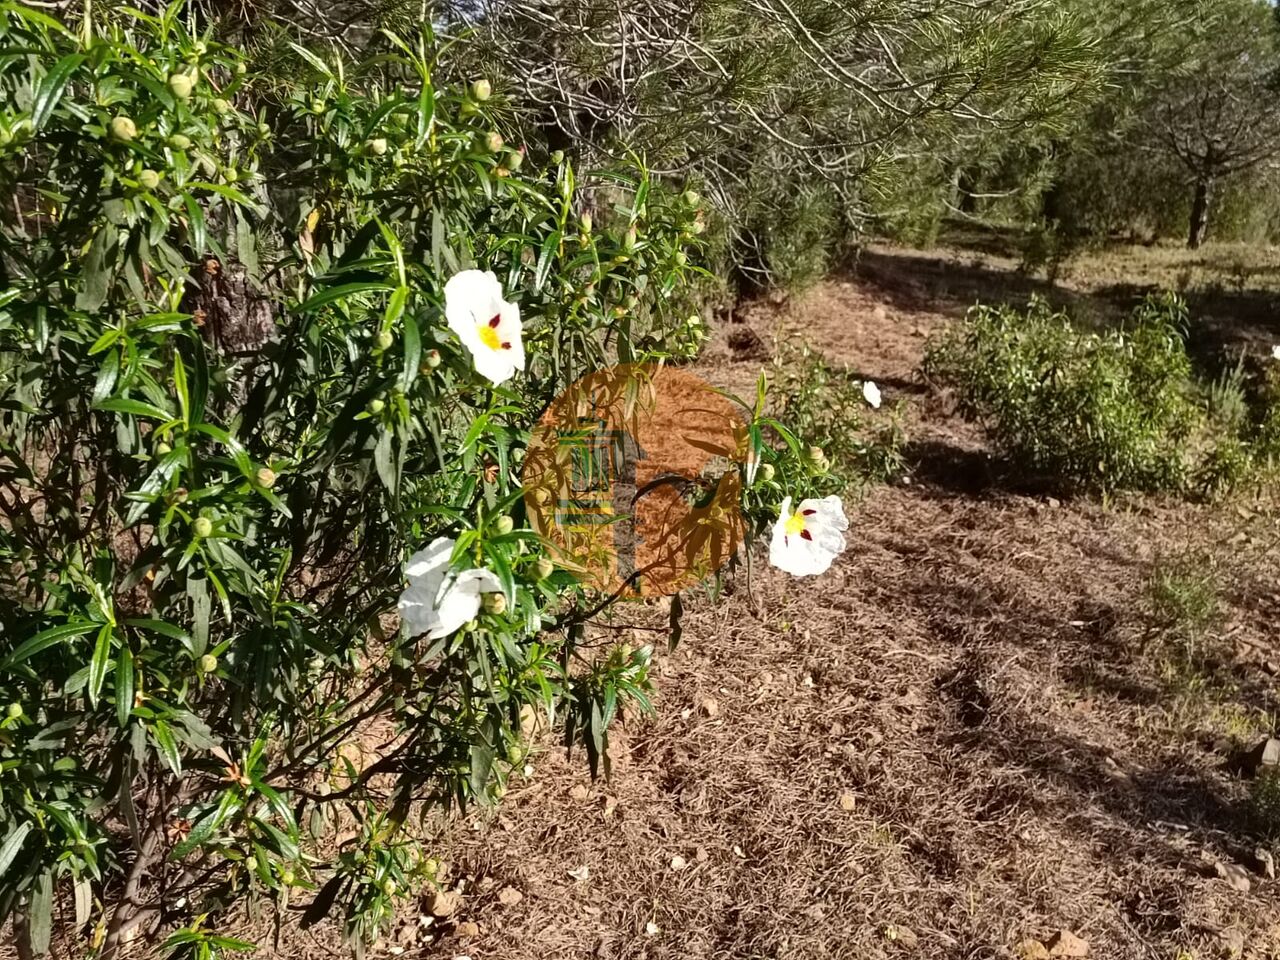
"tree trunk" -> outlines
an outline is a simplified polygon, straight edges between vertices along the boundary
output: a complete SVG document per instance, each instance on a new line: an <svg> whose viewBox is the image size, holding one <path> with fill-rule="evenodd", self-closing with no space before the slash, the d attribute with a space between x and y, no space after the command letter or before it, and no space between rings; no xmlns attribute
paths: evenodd
<svg viewBox="0 0 1280 960"><path fill-rule="evenodd" d="M1188 245L1189 249L1198 249L1202 244L1206 236L1209 223L1209 216L1213 187L1213 179L1211 175L1205 174L1196 179L1195 192L1191 213Z"/></svg>

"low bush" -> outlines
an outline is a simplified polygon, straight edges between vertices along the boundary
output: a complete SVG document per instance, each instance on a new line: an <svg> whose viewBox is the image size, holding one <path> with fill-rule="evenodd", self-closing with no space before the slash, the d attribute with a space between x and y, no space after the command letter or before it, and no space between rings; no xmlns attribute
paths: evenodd
<svg viewBox="0 0 1280 960"><path fill-rule="evenodd" d="M887 482L901 474L904 466L904 448L906 440L898 408L875 414L867 395L868 389L879 407L879 387L855 376L848 367L832 365L807 343L785 340L775 354L773 362L773 403L779 418L818 445L833 466L832 475L846 489L859 490L873 484Z"/></svg>
<svg viewBox="0 0 1280 960"><path fill-rule="evenodd" d="M1034 301L1025 312L1005 305L973 307L964 323L949 329L929 344L924 369L932 379L956 390L963 413L982 422L999 448L1024 470L1069 488L1223 493L1262 475L1274 456L1274 404L1247 405L1240 373L1208 386L1195 379L1185 345L1187 311L1178 297L1167 295L1145 301L1119 330L1085 330L1041 300Z"/></svg>

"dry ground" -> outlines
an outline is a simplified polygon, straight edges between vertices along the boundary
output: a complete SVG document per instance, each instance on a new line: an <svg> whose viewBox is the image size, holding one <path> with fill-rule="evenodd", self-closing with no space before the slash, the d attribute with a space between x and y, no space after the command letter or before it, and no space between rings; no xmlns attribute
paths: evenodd
<svg viewBox="0 0 1280 960"><path fill-rule="evenodd" d="M852 511L851 548L827 577L798 581L758 566L725 597L691 602L680 649L657 658L657 716L631 718L614 736L612 781L589 783L583 762L548 746L496 813L479 814L442 835L441 854L464 901L449 920L404 926L374 954L410 957L779 960L786 958L993 958L1030 955L1064 929L1081 938L1095 958L1280 958L1280 888L1259 863L1239 752L1275 730L1280 656L1280 524L1268 503L1247 498L1220 507L1144 498L1106 504L1018 492L972 426L958 421L915 375L927 334L979 297L1021 296L1038 286L989 254L874 249L849 273L779 311L760 307L720 331L699 371L718 383L741 389L753 380L762 360L737 360L728 343L749 326L762 338L802 336L910 406L912 470L907 482L876 489ZM1197 670L1180 669L1148 611L1147 584L1157 563L1195 555L1220 585L1223 613L1209 633L1209 662ZM1121 302L1114 277L1092 286L1077 277L1052 294L1103 315ZM1234 329L1243 343L1280 338L1280 323L1256 311ZM283 954L301 957L327 953L330 941L298 933ZM654 623L659 611L638 610L637 623Z"/></svg>

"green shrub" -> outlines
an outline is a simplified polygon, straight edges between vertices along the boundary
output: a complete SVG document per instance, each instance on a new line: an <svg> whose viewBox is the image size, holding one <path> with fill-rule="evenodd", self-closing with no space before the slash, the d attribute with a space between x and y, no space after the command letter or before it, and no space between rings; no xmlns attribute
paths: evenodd
<svg viewBox="0 0 1280 960"><path fill-rule="evenodd" d="M294 85L248 70L237 52L189 34L176 4L154 18L138 12L72 29L25 6L0 10L0 613L0 787L0 921L17 910L27 948L48 949L56 901L77 904L59 937L96 929L107 957L137 932L181 926L168 943L182 957L237 948L217 932L220 916L236 903L314 899L309 915L339 914L357 944L384 932L396 902L435 876L432 860L401 826L424 807L488 803L501 795L534 710L561 719L595 766L606 749L608 723L628 701L645 706L649 649L580 652L584 611L606 606L564 571L552 571L524 515L519 472L531 425L565 385L614 361L661 361L690 353L700 333L681 308L699 221L696 198L655 187L642 172L604 171L593 179L591 225L575 170L559 155L502 142L499 104L431 81L437 47L429 32L407 44L392 37L369 63L331 64L298 46L303 73ZM455 565L481 568L494 584L472 622L437 639L406 636L393 619L406 555L447 533ZM492 272L504 338L512 303L522 311L524 362L486 380L477 350L455 335L447 282L474 267ZM776 515L780 484L802 474L800 441L790 434L786 448L768 453L779 480L746 501L755 527ZM332 836L343 819L361 826L336 852ZM349 749L371 736L375 759L358 764Z"/></svg>
<svg viewBox="0 0 1280 960"><path fill-rule="evenodd" d="M1162 637L1177 653L1177 668L1182 672L1198 670L1205 653L1205 637L1221 616L1220 582L1213 556L1191 551L1183 554L1162 558L1155 563L1147 580L1147 600L1152 618Z"/></svg>
<svg viewBox="0 0 1280 960"><path fill-rule="evenodd" d="M847 367L833 367L807 343L785 340L775 354L773 362L773 402L779 418L821 447L832 466L833 484L858 490L872 484L887 482L901 474L904 464L905 436L897 409L870 417L871 408L863 393L864 381L856 378Z"/></svg>
<svg viewBox="0 0 1280 960"><path fill-rule="evenodd" d="M957 391L962 412L982 422L996 443L1020 468L1068 487L1102 490L1165 490L1216 496L1271 477L1280 458L1280 403L1280 375L1273 366L1255 387L1241 363L1207 385L1193 376L1184 340L1188 319L1184 305L1174 294L1148 298L1121 329L1099 332L1083 329L1039 299L1023 312L1007 306L973 308L963 324L952 327L929 343L925 363L926 374Z"/></svg>

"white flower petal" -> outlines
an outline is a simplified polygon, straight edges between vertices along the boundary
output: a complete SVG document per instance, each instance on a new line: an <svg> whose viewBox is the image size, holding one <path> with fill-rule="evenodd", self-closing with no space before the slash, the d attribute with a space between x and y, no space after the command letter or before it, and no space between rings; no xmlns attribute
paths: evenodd
<svg viewBox="0 0 1280 960"><path fill-rule="evenodd" d="M454 275L445 285L445 310L447 323L471 354L476 371L496 385L510 379L516 371L524 369L525 363L519 307L505 300L500 283L491 271L467 270Z"/></svg>
<svg viewBox="0 0 1280 960"><path fill-rule="evenodd" d="M1272 358L1276 360L1280 361L1280 343L1272 347Z"/></svg>
<svg viewBox="0 0 1280 960"><path fill-rule="evenodd" d="M457 580L450 580L437 601L437 622L427 635L427 639L437 639L451 634L478 616L481 604L480 590L457 589Z"/></svg>
<svg viewBox="0 0 1280 960"><path fill-rule="evenodd" d="M866 402L872 407L876 409L880 409L882 402L882 397L881 392L876 383L869 380L863 382L863 395Z"/></svg>
<svg viewBox="0 0 1280 960"><path fill-rule="evenodd" d="M779 516L773 527L769 558L771 564L795 576L818 575L829 569L835 557L844 551L846 545L843 533L849 526L839 497L833 495L823 499L805 499L792 512L790 496L784 499ZM789 532L788 525L796 514L803 518L803 533Z"/></svg>
<svg viewBox="0 0 1280 960"><path fill-rule="evenodd" d="M501 583L493 572L476 567L453 575L449 570L449 561L456 543L453 539L440 537L411 557L405 567L405 574L408 584L401 596L397 606L405 632L410 636L425 634L429 640L449 635L477 616L480 609L482 592L501 592Z"/></svg>

